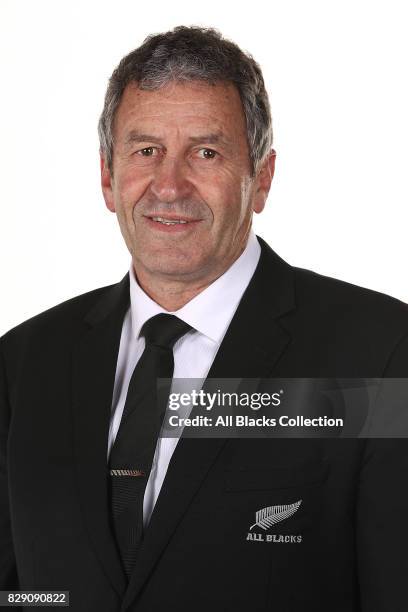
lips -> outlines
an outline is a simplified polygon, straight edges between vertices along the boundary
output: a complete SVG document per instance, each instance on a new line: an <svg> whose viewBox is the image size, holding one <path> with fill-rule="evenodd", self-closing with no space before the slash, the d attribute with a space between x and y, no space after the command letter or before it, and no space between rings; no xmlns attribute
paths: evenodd
<svg viewBox="0 0 408 612"><path fill-rule="evenodd" d="M202 219L194 219L182 217L172 216L151 216L143 215L148 224L151 228L156 230L168 232L175 232L186 231L186 230L196 226Z"/></svg>
<svg viewBox="0 0 408 612"><path fill-rule="evenodd" d="M172 219L160 217L148 217L153 221L167 225L184 224L190 222L184 219Z"/></svg>

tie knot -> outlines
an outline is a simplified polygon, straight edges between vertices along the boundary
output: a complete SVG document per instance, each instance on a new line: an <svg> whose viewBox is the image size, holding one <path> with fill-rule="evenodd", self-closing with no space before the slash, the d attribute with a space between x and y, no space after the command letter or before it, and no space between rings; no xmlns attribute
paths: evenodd
<svg viewBox="0 0 408 612"><path fill-rule="evenodd" d="M165 348L172 349L177 340L187 333L192 327L174 315L161 313L145 321L140 333L145 337L146 344L153 344Z"/></svg>

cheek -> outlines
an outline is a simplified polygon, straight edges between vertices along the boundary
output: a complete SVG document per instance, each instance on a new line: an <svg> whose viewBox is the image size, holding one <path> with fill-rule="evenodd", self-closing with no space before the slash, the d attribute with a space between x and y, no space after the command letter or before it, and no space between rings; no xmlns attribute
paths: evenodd
<svg viewBox="0 0 408 612"><path fill-rule="evenodd" d="M211 185L206 187L206 200L212 210L215 224L233 226L235 220L238 220L241 215L241 210L243 202L241 187L239 179L226 181L219 178L212 180Z"/></svg>
<svg viewBox="0 0 408 612"><path fill-rule="evenodd" d="M125 188L125 186L121 186L121 188L115 192L115 203L117 216L124 221L129 225L134 226L133 211L142 194L133 186L130 188Z"/></svg>
<svg viewBox="0 0 408 612"><path fill-rule="evenodd" d="M133 220L132 218L134 203L136 200L136 195L133 190L129 188L129 186L122 182L117 181L113 191L116 213L121 226L128 226L133 224Z"/></svg>
<svg viewBox="0 0 408 612"><path fill-rule="evenodd" d="M136 170L130 167L123 167L119 169L117 177L118 195L123 202L131 201L136 202L144 192L148 185L150 180L150 177L140 169Z"/></svg>

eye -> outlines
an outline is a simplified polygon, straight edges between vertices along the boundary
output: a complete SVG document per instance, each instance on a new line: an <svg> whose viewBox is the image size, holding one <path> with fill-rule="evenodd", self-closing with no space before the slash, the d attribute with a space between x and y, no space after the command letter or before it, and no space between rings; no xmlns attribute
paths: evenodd
<svg viewBox="0 0 408 612"><path fill-rule="evenodd" d="M155 147L149 146L151 147L146 147L136 152L138 154L144 157L150 157L154 155L156 151L156 147Z"/></svg>
<svg viewBox="0 0 408 612"><path fill-rule="evenodd" d="M198 153L199 157L203 159L214 159L218 154L217 152L211 149L207 148L203 148L198 151Z"/></svg>

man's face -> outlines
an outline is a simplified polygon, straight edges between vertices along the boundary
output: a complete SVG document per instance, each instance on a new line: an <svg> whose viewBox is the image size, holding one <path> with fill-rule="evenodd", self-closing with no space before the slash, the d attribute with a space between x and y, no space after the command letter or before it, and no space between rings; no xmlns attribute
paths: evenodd
<svg viewBox="0 0 408 612"><path fill-rule="evenodd" d="M235 87L229 83L208 84L196 81L185 83L173 83L154 91L142 90L134 83L127 85L115 117L113 171L112 176L102 157L101 162L103 192L108 209L117 213L121 231L132 257L137 276L185 281L211 282L226 270L244 249L251 225L252 211L259 212L263 209L273 173L273 155L266 161L257 177L252 178L247 140L245 119L239 95Z"/></svg>

